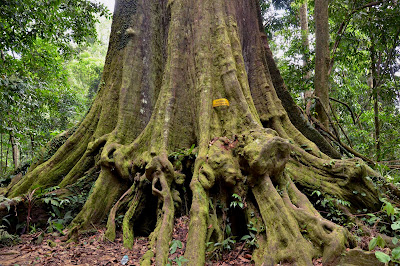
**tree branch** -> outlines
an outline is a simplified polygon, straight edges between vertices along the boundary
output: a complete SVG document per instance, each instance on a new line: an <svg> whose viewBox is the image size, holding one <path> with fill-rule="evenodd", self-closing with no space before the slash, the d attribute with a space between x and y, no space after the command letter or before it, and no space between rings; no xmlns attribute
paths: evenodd
<svg viewBox="0 0 400 266"><path fill-rule="evenodd" d="M334 135L327 129L316 119L313 117L311 118L314 123L318 125L319 129L326 133L327 134L333 139L343 148L348 152L352 154L357 157L358 157L367 162L373 165L377 164L372 160L363 155L357 151L338 140L336 136Z"/></svg>
<svg viewBox="0 0 400 266"><path fill-rule="evenodd" d="M353 112L349 105L346 103L331 97L329 99L333 101L341 104L345 106L350 111L351 115L354 125L356 125L356 120Z"/></svg>

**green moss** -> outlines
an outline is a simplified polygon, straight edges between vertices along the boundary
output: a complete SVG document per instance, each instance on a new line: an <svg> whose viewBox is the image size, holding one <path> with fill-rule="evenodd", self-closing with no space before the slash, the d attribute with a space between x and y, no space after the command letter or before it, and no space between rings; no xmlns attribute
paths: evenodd
<svg viewBox="0 0 400 266"><path fill-rule="evenodd" d="M128 210L125 214L124 216L122 228L123 230L123 246L129 249L132 249L134 242L134 238L133 225L131 220L133 216L138 205L139 201L137 199L131 202Z"/></svg>

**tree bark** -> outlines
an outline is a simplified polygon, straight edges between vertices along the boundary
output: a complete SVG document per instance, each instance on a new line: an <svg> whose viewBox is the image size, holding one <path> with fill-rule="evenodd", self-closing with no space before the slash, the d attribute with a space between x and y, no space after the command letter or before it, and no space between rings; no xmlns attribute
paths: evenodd
<svg viewBox="0 0 400 266"><path fill-rule="evenodd" d="M180 206L190 205L190 221L185 253L190 265L205 265L206 242L220 242L227 237L223 229L228 218L251 222L257 227L259 248L252 255L257 264L275 264L281 262L291 262L300 265L312 265L312 258L322 256L324 264L333 262L349 244L348 232L343 228L323 218L313 206L304 192L316 190L350 202L352 211L362 208L380 209L379 196L373 185L365 176L375 173L359 160L333 160L293 125L277 93L275 85L285 88L263 36L258 1L220 0L120 0L116 2L108 52L100 90L89 113L75 132L51 158L30 171L16 184L8 188L8 196L13 197L25 193L38 185L46 187L56 185L65 188L86 180L94 173L99 172L85 204L70 225L70 236L108 217L106 236L112 241L115 236L115 218L118 213L124 215L122 228L125 247L132 248L135 235L143 234L143 225L151 232L149 249L142 259L142 265L150 265L153 257L156 265L166 265L173 226L174 216L178 215ZM246 200L246 209L233 211L230 217L218 206L230 206L234 192ZM239 224L231 230L238 233L247 228L246 224Z"/></svg>
<svg viewBox="0 0 400 266"><path fill-rule="evenodd" d="M329 112L329 76L328 76L330 56L329 51L329 29L328 14L329 0L315 0L315 12L314 10L316 33L315 64L315 75L314 82L315 94L318 99L316 103L316 107L317 117L320 122L327 128L329 128L329 118L328 120Z"/></svg>
<svg viewBox="0 0 400 266"><path fill-rule="evenodd" d="M18 168L20 159L19 145L17 140L12 132L10 132L10 140L12 148L12 155L13 159L14 169Z"/></svg>

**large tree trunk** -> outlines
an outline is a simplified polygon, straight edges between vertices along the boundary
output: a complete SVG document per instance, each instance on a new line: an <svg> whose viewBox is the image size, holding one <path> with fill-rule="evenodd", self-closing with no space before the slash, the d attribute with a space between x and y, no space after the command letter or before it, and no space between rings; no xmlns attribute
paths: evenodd
<svg viewBox="0 0 400 266"><path fill-rule="evenodd" d="M117 0L106 62L100 90L90 111L77 130L52 157L32 170L16 184L9 188L8 196L16 196L30 191L32 187L58 185L63 189L89 177L100 167L99 175L83 208L73 221L70 228L72 234L108 217L106 238L113 240L115 236L115 214L124 212L123 224L124 246L132 247L134 235L142 234L144 225L151 231L149 249L141 263L148 266L153 256L157 265L166 265L174 217L180 213L180 204L188 197L191 205L189 231L185 255L191 265L203 265L205 261L206 242L222 242L225 212L217 206L229 206L234 192L246 200L246 209L230 211L231 220L244 221L232 224L234 234L246 231L246 223L252 222L260 232L258 242L260 246L254 253L256 263L269 265L280 262L291 262L300 265L311 265L313 257L324 256L324 262L330 262L340 255L348 241L348 231L323 218L313 206L303 192L317 190L351 202L351 209L379 208L379 200L373 185L364 176L371 170L359 160L333 160L300 132L291 122L274 88L274 82L284 89L278 70L274 68L274 78L270 75L271 56L261 30L258 1L220 0ZM190 159L181 160L170 154L181 149L190 148L194 143L197 156L190 165ZM229 106L213 106L213 100L223 98L229 100Z"/></svg>

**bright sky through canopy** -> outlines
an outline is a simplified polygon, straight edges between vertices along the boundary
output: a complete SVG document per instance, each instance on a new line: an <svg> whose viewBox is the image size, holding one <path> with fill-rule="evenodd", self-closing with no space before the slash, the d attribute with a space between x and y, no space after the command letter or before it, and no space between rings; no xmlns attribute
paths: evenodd
<svg viewBox="0 0 400 266"><path fill-rule="evenodd" d="M114 9L115 0L96 0L96 2L98 2L102 3L107 6L107 7L110 11L111 13L115 10Z"/></svg>

